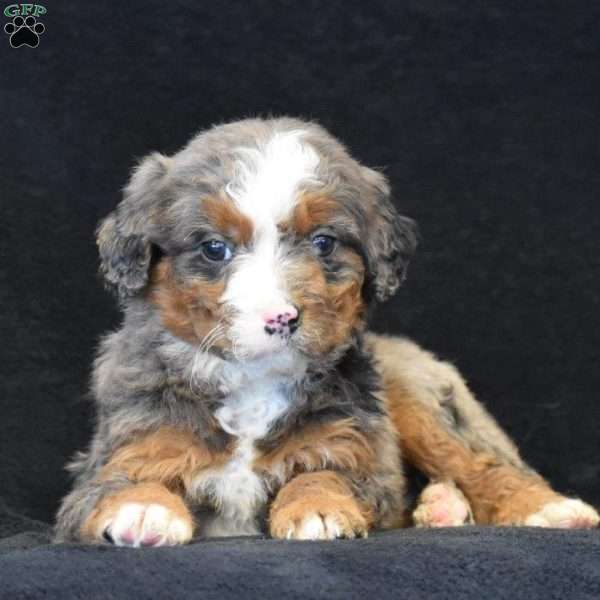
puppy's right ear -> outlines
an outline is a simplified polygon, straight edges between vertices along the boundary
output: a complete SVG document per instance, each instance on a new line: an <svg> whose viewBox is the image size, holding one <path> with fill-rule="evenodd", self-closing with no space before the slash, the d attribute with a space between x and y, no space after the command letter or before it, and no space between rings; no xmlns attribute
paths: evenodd
<svg viewBox="0 0 600 600"><path fill-rule="evenodd" d="M170 159L158 153L154 153L147 157L135 168L130 180L124 191L124 198L114 211L101 222L97 230L97 243L101 260L100 271L108 288L116 291L121 299L131 297L142 291L148 282L152 251L148 236L151 215L160 202L161 192L165 185L170 164Z"/></svg>

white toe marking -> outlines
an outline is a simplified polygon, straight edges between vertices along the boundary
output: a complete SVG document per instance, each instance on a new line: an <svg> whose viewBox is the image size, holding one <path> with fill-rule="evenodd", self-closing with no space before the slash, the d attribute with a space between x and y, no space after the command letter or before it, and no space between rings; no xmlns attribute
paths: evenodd
<svg viewBox="0 0 600 600"><path fill-rule="evenodd" d="M128 503L121 506L112 522L109 526L110 534L116 546L139 546L140 536L140 527L145 508L144 504Z"/></svg>
<svg viewBox="0 0 600 600"><path fill-rule="evenodd" d="M312 515L305 518L299 528L297 529L295 538L300 539L311 540L324 539L328 539L323 521L319 515Z"/></svg>
<svg viewBox="0 0 600 600"><path fill-rule="evenodd" d="M157 533L159 534L164 532L165 526L169 520L169 511L164 506L156 504L151 504L146 508L144 516L143 527L143 533Z"/></svg>
<svg viewBox="0 0 600 600"><path fill-rule="evenodd" d="M286 534L286 539L311 540L332 540L338 538L345 537L352 538L356 536L356 532L350 531L348 532L334 515L327 515L323 517L315 513L305 517L299 525L290 527ZM359 534L366 536L366 531Z"/></svg>
<svg viewBox="0 0 600 600"><path fill-rule="evenodd" d="M146 543L153 546L181 544L190 540L193 532L189 524L178 518L165 507L159 504L144 505L137 503L127 503L120 507L113 520L103 524L102 530L107 528L116 546L127 546L138 547Z"/></svg>
<svg viewBox="0 0 600 600"><path fill-rule="evenodd" d="M328 539L333 539L338 538L343 536L343 532L341 526L333 516L329 515L325 517L325 525L328 536Z"/></svg>
<svg viewBox="0 0 600 600"><path fill-rule="evenodd" d="M527 526L542 527L549 527L570 529L579 528L592 528L597 526L600 521L599 515L592 507L577 499L564 499L544 505L541 510L528 517L524 523Z"/></svg>
<svg viewBox="0 0 600 600"><path fill-rule="evenodd" d="M167 542L171 544L171 545L185 543L192 538L193 532L189 524L180 519L176 518L171 521L167 538Z"/></svg>

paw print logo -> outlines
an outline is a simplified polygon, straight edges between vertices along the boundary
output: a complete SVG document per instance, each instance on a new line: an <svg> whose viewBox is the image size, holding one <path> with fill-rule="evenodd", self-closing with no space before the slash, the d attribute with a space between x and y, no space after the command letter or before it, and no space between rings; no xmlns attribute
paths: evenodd
<svg viewBox="0 0 600 600"><path fill-rule="evenodd" d="M25 45L34 48L38 46L39 42L39 36L44 33L45 27L41 22L37 22L37 20L34 16L30 15L24 19L22 16L15 16L12 21L8 23L4 26L4 32L11 36L9 39L11 47L16 48Z"/></svg>

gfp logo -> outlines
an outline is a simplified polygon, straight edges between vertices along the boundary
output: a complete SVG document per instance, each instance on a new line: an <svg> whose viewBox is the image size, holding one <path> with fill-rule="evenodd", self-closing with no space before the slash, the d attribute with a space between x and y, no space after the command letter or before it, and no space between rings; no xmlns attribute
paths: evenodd
<svg viewBox="0 0 600 600"><path fill-rule="evenodd" d="M47 13L45 6L34 4L13 4L8 6L4 10L4 15L9 18L12 18L12 22L6 23L3 30L11 37L9 39L11 47L16 48L22 46L37 47L39 43L39 36L45 32L45 26L36 18Z"/></svg>

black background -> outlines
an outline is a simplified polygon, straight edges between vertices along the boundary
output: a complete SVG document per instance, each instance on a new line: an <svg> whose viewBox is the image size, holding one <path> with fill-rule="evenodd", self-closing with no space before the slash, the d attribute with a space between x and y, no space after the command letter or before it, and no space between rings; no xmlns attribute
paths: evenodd
<svg viewBox="0 0 600 600"><path fill-rule="evenodd" d="M0 110L3 146L0 155L0 353L0 501L32 517L49 520L68 484L62 465L90 436L91 406L86 391L94 348L101 333L119 324L114 302L99 285L93 232L97 221L114 207L135 159L154 149L173 153L195 132L211 124L253 115L286 114L317 119L341 139L367 165L384 167L393 185L397 207L420 222L423 242L400 295L378 312L375 329L408 335L458 365L482 400L517 441L527 459L561 489L600 503L600 398L600 206L600 7L597 2L532 1L476 2L277 1L189 2L46 3L45 30L38 48L10 48L7 35L0 31Z"/></svg>

